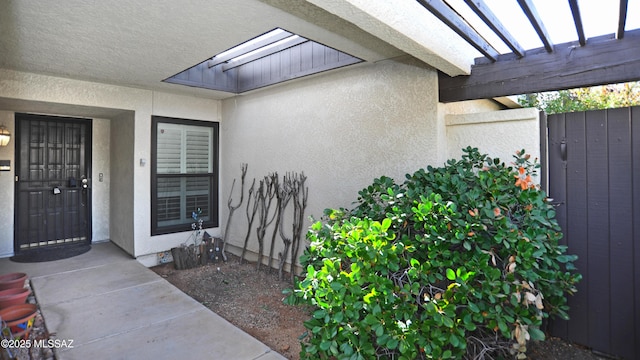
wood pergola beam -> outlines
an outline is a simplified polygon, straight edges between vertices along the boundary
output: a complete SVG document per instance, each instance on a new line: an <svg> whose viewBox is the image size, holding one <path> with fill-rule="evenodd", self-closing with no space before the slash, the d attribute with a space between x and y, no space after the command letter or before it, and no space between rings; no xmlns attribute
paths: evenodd
<svg viewBox="0 0 640 360"><path fill-rule="evenodd" d="M475 99L488 99L504 96L583 87L640 80L640 29L626 32L624 39L616 39L614 34L590 38L588 46L581 46L577 41L556 45L554 53L548 53L542 48L527 51L522 59L513 54L499 55L497 62L490 62L483 58L478 58L469 76L450 77L444 74L439 75L439 102L450 102Z"/></svg>
<svg viewBox="0 0 640 360"><path fill-rule="evenodd" d="M621 39L623 38L625 34L625 30L624 30L626 22L628 4L628 0L620 0L619 8L618 29L617 27L616 37L617 39Z"/></svg>
<svg viewBox="0 0 640 360"><path fill-rule="evenodd" d="M460 16L441 0L417 0L420 4L428 10L470 44L486 57L494 62L499 55L497 51L469 25Z"/></svg>
<svg viewBox="0 0 640 360"><path fill-rule="evenodd" d="M553 52L553 44L550 39L550 37L536 9L531 0L517 0L520 6L534 28L536 32L540 38L547 52Z"/></svg>
<svg viewBox="0 0 640 360"><path fill-rule="evenodd" d="M520 57L524 56L525 51L508 31L486 4L485 4L483 0L464 0L465 2L485 23L512 51Z"/></svg>
<svg viewBox="0 0 640 360"><path fill-rule="evenodd" d="M580 13L579 5L577 0L569 0L569 3L574 21L574 22L578 36L579 42L581 46L585 46L586 42L586 39Z"/></svg>

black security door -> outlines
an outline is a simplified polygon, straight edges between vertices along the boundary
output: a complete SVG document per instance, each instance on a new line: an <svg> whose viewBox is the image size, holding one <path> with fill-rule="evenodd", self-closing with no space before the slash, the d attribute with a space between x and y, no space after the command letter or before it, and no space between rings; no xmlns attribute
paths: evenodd
<svg viewBox="0 0 640 360"><path fill-rule="evenodd" d="M20 254L28 251L45 250L55 247L91 244L91 197L90 180L91 120L24 114L16 114L17 141L16 146L16 196L14 252Z"/></svg>

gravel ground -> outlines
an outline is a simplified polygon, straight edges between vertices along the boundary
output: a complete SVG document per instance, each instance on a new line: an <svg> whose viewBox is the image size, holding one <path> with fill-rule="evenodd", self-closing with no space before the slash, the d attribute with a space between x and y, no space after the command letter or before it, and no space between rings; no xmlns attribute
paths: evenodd
<svg viewBox="0 0 640 360"><path fill-rule="evenodd" d="M305 308L289 306L282 303L284 296L281 291L291 286L289 282L279 281L275 272L262 267L261 271L256 271L256 265L247 263L241 264L238 257L230 256L228 262L209 265L186 270L175 270L172 263L157 266L152 269L184 292L227 320L289 359L299 359L300 349L299 338L306 330L302 323L309 317L309 313ZM550 338L543 342L529 344L528 355L531 360L601 360L606 358L597 356L587 349L567 343L558 338Z"/></svg>
<svg viewBox="0 0 640 360"><path fill-rule="evenodd" d="M300 350L299 338L306 330L302 324L309 316L303 308L285 305L282 301L284 299L283 290L291 287L291 282L279 281L276 271L267 271L265 267L257 272L255 264L241 264L238 257L230 255L228 261L186 270L175 270L172 263L157 266L152 269L187 294L238 327L289 359L298 359Z"/></svg>

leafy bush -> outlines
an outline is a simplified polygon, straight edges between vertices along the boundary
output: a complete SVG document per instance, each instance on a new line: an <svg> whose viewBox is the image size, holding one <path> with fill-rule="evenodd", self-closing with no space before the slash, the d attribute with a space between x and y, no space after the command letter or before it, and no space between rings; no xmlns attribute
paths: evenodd
<svg viewBox="0 0 640 360"><path fill-rule="evenodd" d="M326 221L314 223L307 236L312 243L300 259L305 272L288 297L287 303L313 304L315 311L305 325L309 335L302 345L301 358L316 359L413 359L482 358L490 356L524 357L527 339L545 339L540 327L543 319L551 315L567 318L566 295L576 291L574 285L580 278L572 264L577 257L565 254L565 247L557 245L561 235L552 206L546 202L545 194L530 181L536 167L522 151L517 152L513 168L479 153L477 149L467 148L461 160L449 160L444 167L422 169L408 176L404 184L397 184L390 178L382 177L360 192L356 209L349 211L342 209L325 210Z"/></svg>

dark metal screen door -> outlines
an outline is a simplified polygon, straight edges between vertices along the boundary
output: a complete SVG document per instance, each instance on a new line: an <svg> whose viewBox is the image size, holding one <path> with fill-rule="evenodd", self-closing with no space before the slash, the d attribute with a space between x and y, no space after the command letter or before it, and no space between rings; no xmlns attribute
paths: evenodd
<svg viewBox="0 0 640 360"><path fill-rule="evenodd" d="M76 119L28 114L16 114L16 193L14 250L16 254L33 250L42 250L53 247L87 244L91 243L91 206L90 171L91 119Z"/></svg>

